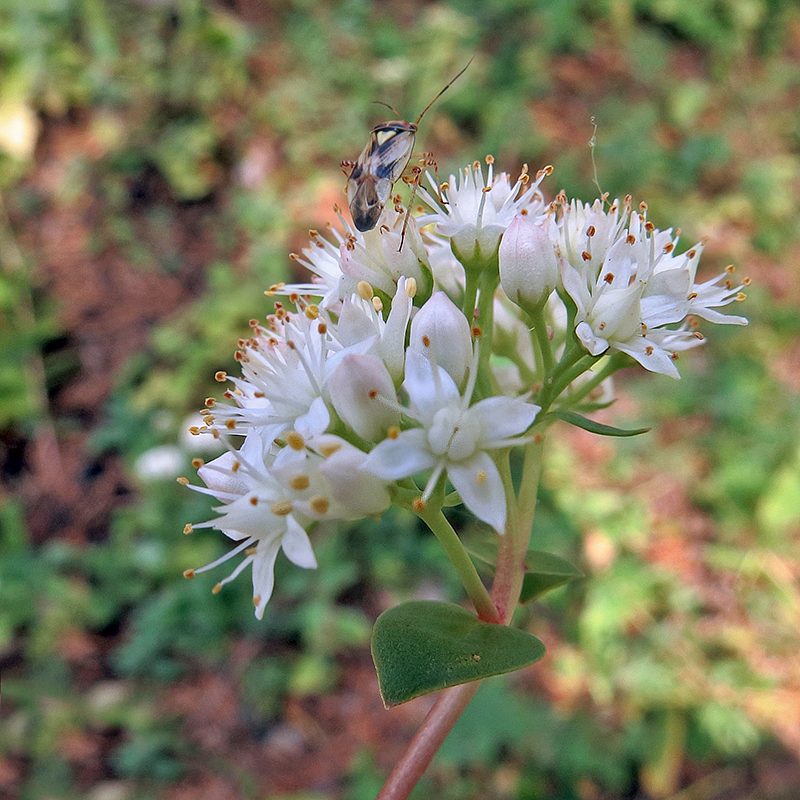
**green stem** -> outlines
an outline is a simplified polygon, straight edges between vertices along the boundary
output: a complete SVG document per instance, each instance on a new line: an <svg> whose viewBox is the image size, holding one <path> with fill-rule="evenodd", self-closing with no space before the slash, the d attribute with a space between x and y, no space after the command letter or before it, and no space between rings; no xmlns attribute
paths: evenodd
<svg viewBox="0 0 800 800"><path fill-rule="evenodd" d="M465 290L463 300L462 311L471 327L474 321L475 303L477 294L478 284L477 280L467 275Z"/></svg>
<svg viewBox="0 0 800 800"><path fill-rule="evenodd" d="M608 377L626 365L629 357L625 354L619 353L615 353L609 359L602 369L595 373L594 376L583 384L560 405L564 407L574 406L590 394L599 385Z"/></svg>
<svg viewBox="0 0 800 800"><path fill-rule="evenodd" d="M481 399L498 393L493 371L490 366L491 359L494 327L494 298L496 289L499 284L499 274L496 268L492 270L487 268L481 276L479 283L478 311L477 322L481 332L477 385L474 399Z"/></svg>
<svg viewBox="0 0 800 800"><path fill-rule="evenodd" d="M522 548L523 556L527 551L532 528L542 468L542 462L544 438L541 434L537 434L532 442L527 445L525 452L522 476L520 484L518 504L518 523L523 541L519 542Z"/></svg>
<svg viewBox="0 0 800 800"><path fill-rule="evenodd" d="M455 531L442 512L440 507L435 508L429 507L421 509L414 508L414 513L425 522L437 538L447 554L476 609L479 618L485 622L498 623L500 619L498 612L474 565Z"/></svg>
<svg viewBox="0 0 800 800"><path fill-rule="evenodd" d="M554 360L552 350L552 346L547 331L547 325L543 311L545 306L542 303L529 313L532 324L532 327L535 338L535 343L536 349L541 358L541 364L544 369L544 373L548 374L552 371L554 364Z"/></svg>
<svg viewBox="0 0 800 800"><path fill-rule="evenodd" d="M597 361L599 357L590 355L581 349L576 349L569 353L565 353L561 361L555 368L552 374L548 376L537 400L542 408L542 413L546 412L561 393L570 383L586 371Z"/></svg>
<svg viewBox="0 0 800 800"><path fill-rule="evenodd" d="M518 509L516 497L511 476L510 463L507 450L504 458L498 460L498 467L504 487L508 512L505 533L498 535L498 556L495 568L495 575L492 587L492 599L504 624L509 622L517 603L522 584L523 570L519 544L520 534Z"/></svg>

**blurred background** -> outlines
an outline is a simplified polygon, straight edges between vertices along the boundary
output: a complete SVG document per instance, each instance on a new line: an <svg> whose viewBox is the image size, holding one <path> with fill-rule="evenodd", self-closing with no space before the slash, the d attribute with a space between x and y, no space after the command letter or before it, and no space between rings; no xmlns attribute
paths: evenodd
<svg viewBox="0 0 800 800"><path fill-rule="evenodd" d="M293 273L288 254L307 246L309 227L323 230L344 198L340 160L356 158L389 102L411 120L472 56L473 64L423 119L416 148L434 152L444 174L491 153L502 171L555 165L544 192L596 197L590 138L597 123L596 170L602 191L646 201L657 227L681 227L684 247L706 238L701 279L735 263L738 277L751 276L746 328L705 328L709 343L680 359L681 382L631 369L617 381L618 400L605 421L654 429L636 440L606 440L566 427L553 429L533 546L568 558L588 576L521 611L518 621L549 646L545 660L519 674L485 683L415 793L414 798L514 800L787 800L800 796L800 314L800 9L794 0L217 0L5 0L0 7L0 637L0 796L14 800L370 800L428 709L428 697L386 712L381 706L368 648L371 624L382 609L409 597L463 598L436 541L404 515L316 532L317 572L278 565L277 589L262 623L254 620L247 576L212 596L216 574L185 582L180 574L226 552L222 535L206 531L183 537L183 524L211 517L211 503L176 484L204 443L185 434L205 396L221 393L213 372L234 367L235 342L272 308L262 290Z"/></svg>

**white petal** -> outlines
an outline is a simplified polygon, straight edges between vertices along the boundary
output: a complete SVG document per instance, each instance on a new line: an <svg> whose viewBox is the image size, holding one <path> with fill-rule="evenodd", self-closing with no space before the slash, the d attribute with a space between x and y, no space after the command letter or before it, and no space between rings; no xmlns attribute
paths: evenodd
<svg viewBox="0 0 800 800"><path fill-rule="evenodd" d="M575 302L580 313L585 314L591 302L591 296L584 279L578 271L567 261L562 257L559 262L562 281L565 289Z"/></svg>
<svg viewBox="0 0 800 800"><path fill-rule="evenodd" d="M390 504L391 500L383 479L361 470L367 455L342 439L340 447L319 466L319 471L327 480L330 486L332 496L354 519L383 512Z"/></svg>
<svg viewBox="0 0 800 800"><path fill-rule="evenodd" d="M582 321L576 327L575 332L580 341L590 354L596 356L601 354L607 350L609 345L607 340L594 334L592 327L586 321Z"/></svg>
<svg viewBox="0 0 800 800"><path fill-rule="evenodd" d="M290 515L287 519L287 530L282 539L282 548L288 559L294 564L303 568L311 569L316 568L317 564L309 538L306 532L298 522Z"/></svg>
<svg viewBox="0 0 800 800"><path fill-rule="evenodd" d="M227 452L209 462L198 469L198 475L217 498L221 499L229 494L240 495L247 491L247 484L242 478L241 474L232 471L233 466L238 462L234 453Z"/></svg>
<svg viewBox="0 0 800 800"><path fill-rule="evenodd" d="M395 480L409 476L434 466L437 460L427 448L427 435L425 429L413 429L400 433L396 439L386 439L375 447L370 453L361 468L366 471L388 480Z"/></svg>
<svg viewBox="0 0 800 800"><path fill-rule="evenodd" d="M294 428L305 437L323 433L327 428L330 423L330 414L322 398L318 397L313 400L307 413L298 417L295 422Z"/></svg>
<svg viewBox="0 0 800 800"><path fill-rule="evenodd" d="M422 355L409 349L406 356L406 368L404 386L411 400L411 413L421 422L430 424L439 408L449 405L458 405L461 399L458 389L450 375L442 368L434 365Z"/></svg>
<svg viewBox="0 0 800 800"><path fill-rule="evenodd" d="M255 614L258 619L263 617L265 607L272 594L274 583L274 565L280 546L280 539L276 538L269 541L260 543L252 567L252 574L254 594L254 599L259 598L255 610Z"/></svg>
<svg viewBox="0 0 800 800"><path fill-rule="evenodd" d="M642 337L639 337L631 341L623 343L615 343L615 348L631 356L644 367L650 371L678 379L680 375L669 353L657 345Z"/></svg>
<svg viewBox="0 0 800 800"><path fill-rule="evenodd" d="M492 459L485 452L478 452L465 461L448 464L447 470L449 479L461 497L464 503L477 517L491 526L499 533L504 533L506 518L506 499L501 477L497 468Z"/></svg>
<svg viewBox="0 0 800 800"><path fill-rule="evenodd" d="M532 424L540 407L517 399L501 396L485 398L470 409L469 413L478 416L481 422L484 434L483 441L487 442L503 439L521 434Z"/></svg>
<svg viewBox="0 0 800 800"><path fill-rule="evenodd" d="M379 345L380 354L393 380L398 382L402 381L405 356L405 337L413 305L411 300L406 290L406 279L402 277L398 280L397 287Z"/></svg>
<svg viewBox="0 0 800 800"><path fill-rule="evenodd" d="M368 441L375 441L383 438L389 428L398 425L400 420L399 412L391 405L396 403L396 393L392 379L385 365L378 356L348 354L339 364L329 379L329 390L334 407L342 420L362 438Z"/></svg>

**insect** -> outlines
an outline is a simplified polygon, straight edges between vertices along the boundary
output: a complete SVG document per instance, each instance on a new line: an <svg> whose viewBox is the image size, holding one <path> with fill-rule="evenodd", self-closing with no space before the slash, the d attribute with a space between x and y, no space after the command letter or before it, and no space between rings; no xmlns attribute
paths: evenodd
<svg viewBox="0 0 800 800"><path fill-rule="evenodd" d="M411 157L419 124L424 115L446 90L464 73L471 63L471 58L466 66L438 93L413 123L401 119L380 123L372 129L368 143L356 161L343 161L341 165L348 178L346 189L351 216L356 229L362 232L372 230L376 225L385 205L389 199L393 185L401 177ZM414 178L408 182L414 184L414 192L419 181L420 168L415 168ZM435 162L426 154L426 165L435 166ZM401 239L401 248L408 218L407 214ZM393 108L383 103L399 117L403 117ZM413 199L409 204L409 213Z"/></svg>

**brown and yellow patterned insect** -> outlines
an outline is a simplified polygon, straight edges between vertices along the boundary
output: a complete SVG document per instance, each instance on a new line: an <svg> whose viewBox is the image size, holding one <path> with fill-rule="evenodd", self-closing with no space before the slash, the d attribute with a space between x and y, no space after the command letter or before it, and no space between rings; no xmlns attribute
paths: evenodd
<svg viewBox="0 0 800 800"><path fill-rule="evenodd" d="M348 177L346 190L352 219L357 231L366 232L375 228L385 205L389 199L393 185L401 177L412 155L418 126L424 115L442 94L465 72L472 60L438 93L413 123L401 119L380 123L373 128L368 143L356 161L342 161L342 168ZM420 168L416 168L414 179L409 182L414 184L414 192L419 181ZM432 167L436 164L426 154L426 163ZM399 117L402 117L393 107L387 106Z"/></svg>

